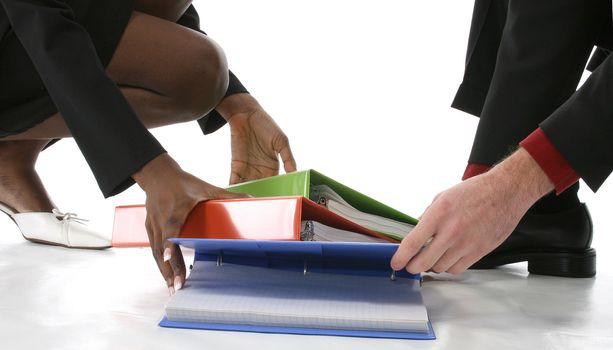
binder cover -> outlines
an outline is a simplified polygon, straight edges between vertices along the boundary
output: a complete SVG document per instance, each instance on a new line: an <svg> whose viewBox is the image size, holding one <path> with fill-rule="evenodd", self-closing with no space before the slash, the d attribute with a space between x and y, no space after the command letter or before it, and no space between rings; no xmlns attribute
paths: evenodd
<svg viewBox="0 0 613 350"><path fill-rule="evenodd" d="M301 196L309 198L311 186L322 185L326 185L330 187L346 201L355 208L363 212L378 215L387 218L413 225L417 224L418 220L386 205L322 174L314 170L310 169L251 181L231 186L226 189L229 191L239 193L246 193L256 197L289 196ZM399 241L403 238L391 235Z"/></svg>
<svg viewBox="0 0 613 350"><path fill-rule="evenodd" d="M144 205L125 205L115 207L115 212L112 235L112 247L148 247L150 246L145 226L146 212Z"/></svg>
<svg viewBox="0 0 613 350"><path fill-rule="evenodd" d="M271 268L296 269L296 273L301 273L303 268L315 271L335 273L345 273L380 276L390 276L389 261L397 248L398 244L341 243L329 242L272 241L176 238L173 242L195 250L195 262L199 260L220 263L224 262L233 264L267 266ZM366 337L412 339L436 339L430 321L426 332L397 332L307 328L273 327L242 324L226 324L170 321L165 316L159 325L163 327L272 333ZM420 275L414 275L399 270L395 278L421 279ZM190 284L188 278L186 285Z"/></svg>
<svg viewBox="0 0 613 350"><path fill-rule="evenodd" d="M294 196L292 197L253 198L224 200L212 200L198 204L190 214L181 230L179 237L186 238L248 239L269 240L300 240L300 225L302 220L314 220L336 228L365 234L381 238L391 242L396 241L345 219L306 198ZM146 215L145 206L117 206L113 232L113 247L148 246L149 242L144 223Z"/></svg>

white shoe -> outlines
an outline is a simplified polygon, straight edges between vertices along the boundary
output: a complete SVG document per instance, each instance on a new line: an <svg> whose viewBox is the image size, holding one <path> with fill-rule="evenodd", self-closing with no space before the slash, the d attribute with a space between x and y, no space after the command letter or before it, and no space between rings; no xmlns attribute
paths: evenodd
<svg viewBox="0 0 613 350"><path fill-rule="evenodd" d="M84 224L84 220L71 213L62 213L55 209L51 212L35 212L19 213L5 204L0 202L0 210L9 216L17 225L25 239L38 243L56 245L73 248L79 248L102 249L111 247L110 239L93 230Z"/></svg>

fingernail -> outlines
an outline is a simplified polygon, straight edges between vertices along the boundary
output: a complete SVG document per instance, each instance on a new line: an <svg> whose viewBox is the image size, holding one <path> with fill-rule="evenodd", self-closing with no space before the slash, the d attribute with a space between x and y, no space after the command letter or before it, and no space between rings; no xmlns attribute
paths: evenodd
<svg viewBox="0 0 613 350"><path fill-rule="evenodd" d="M182 288L181 278L180 276L176 276L174 280L174 288L176 292Z"/></svg>
<svg viewBox="0 0 613 350"><path fill-rule="evenodd" d="M403 267L397 266L400 265L396 262L394 257L393 257L390 264L393 270L397 271L401 269Z"/></svg>
<svg viewBox="0 0 613 350"><path fill-rule="evenodd" d="M170 297L171 296L175 294L175 290L174 287L170 286L168 287L169 293Z"/></svg>
<svg viewBox="0 0 613 350"><path fill-rule="evenodd" d="M171 259L171 255L170 248L165 248L163 255L163 258L164 262L167 262Z"/></svg>

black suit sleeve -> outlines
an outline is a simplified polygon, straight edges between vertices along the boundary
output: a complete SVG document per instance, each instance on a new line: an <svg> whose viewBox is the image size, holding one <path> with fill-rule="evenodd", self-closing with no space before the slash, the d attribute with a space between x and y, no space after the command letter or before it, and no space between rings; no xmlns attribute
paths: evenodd
<svg viewBox="0 0 613 350"><path fill-rule="evenodd" d="M209 134L221 128L226 122L224 118L215 110L210 112L210 113L198 120L198 122L204 134ZM199 16L193 5L191 5L177 23L184 26L202 33L207 34L200 29L200 23ZM228 96L239 93L248 93L248 91L236 76L229 70L229 85L225 96Z"/></svg>
<svg viewBox="0 0 613 350"><path fill-rule="evenodd" d="M539 126L574 169L594 192L599 188L613 170L613 57L609 56L599 66L580 89Z"/></svg>
<svg viewBox="0 0 613 350"><path fill-rule="evenodd" d="M12 28L29 55L54 103L61 114L89 165L105 197L115 195L135 183L130 176L152 159L166 151L142 124L116 85L107 75L98 57L94 46L87 32L75 21L72 11L64 2L57 0L0 0Z"/></svg>

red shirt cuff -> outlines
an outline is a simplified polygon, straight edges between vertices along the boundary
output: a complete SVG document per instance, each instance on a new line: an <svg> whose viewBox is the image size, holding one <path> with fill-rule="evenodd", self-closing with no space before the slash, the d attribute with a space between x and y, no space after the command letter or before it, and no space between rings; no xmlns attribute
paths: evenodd
<svg viewBox="0 0 613 350"><path fill-rule="evenodd" d="M549 178L555 186L555 190L558 195L579 180L579 176L553 144L542 130L538 128L522 141L520 142L520 146L524 148L534 159Z"/></svg>
<svg viewBox="0 0 613 350"><path fill-rule="evenodd" d="M484 173L490 170L491 166L489 165L473 163L469 163L466 168L462 178L462 180L466 180L467 179Z"/></svg>

